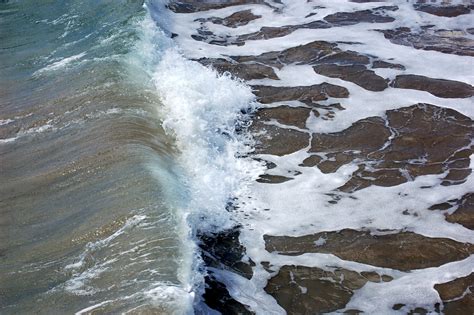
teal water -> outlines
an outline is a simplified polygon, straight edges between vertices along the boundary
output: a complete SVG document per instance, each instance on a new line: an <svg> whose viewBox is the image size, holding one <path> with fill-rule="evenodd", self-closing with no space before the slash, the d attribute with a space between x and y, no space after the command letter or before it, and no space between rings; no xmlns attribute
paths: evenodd
<svg viewBox="0 0 474 315"><path fill-rule="evenodd" d="M140 25L147 13L141 1L126 0L98 1L89 0L57 1L0 1L0 314L61 314L79 312L182 313L189 309L188 289L182 274L186 253L183 245L186 235L175 201L183 199L173 140L163 132L160 121L158 96L139 57Z"/></svg>

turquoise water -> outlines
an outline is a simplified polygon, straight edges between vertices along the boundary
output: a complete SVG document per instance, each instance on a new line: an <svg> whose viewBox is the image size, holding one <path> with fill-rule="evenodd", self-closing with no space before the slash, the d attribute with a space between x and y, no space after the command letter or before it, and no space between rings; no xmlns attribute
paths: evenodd
<svg viewBox="0 0 474 315"><path fill-rule="evenodd" d="M0 305L0 314L34 313L39 314L62 314L82 311L121 312L187 312L191 300L187 299L189 287L183 272L186 267L186 247L187 231L177 210L179 206L176 200L185 200L173 140L165 134L161 126L158 96L144 65L153 61L140 59L141 24L147 13L141 1L124 0L104 1L40 1L0 1Z"/></svg>

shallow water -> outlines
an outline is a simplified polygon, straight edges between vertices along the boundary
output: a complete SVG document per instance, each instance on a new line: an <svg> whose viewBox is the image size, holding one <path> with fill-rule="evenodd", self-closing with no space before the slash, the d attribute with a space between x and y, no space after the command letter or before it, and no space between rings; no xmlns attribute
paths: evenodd
<svg viewBox="0 0 474 315"><path fill-rule="evenodd" d="M180 270L187 268L184 241L188 238L176 200L184 199L172 139L163 132L158 111L160 103L143 65L151 60L143 59L140 51L141 23L147 14L141 1L72 1L49 2L25 1L5 1L0 4L1 118L0 145L1 260L0 307L3 314L34 313L52 314L78 311L98 303L97 309L108 312L148 309L183 312L190 306L182 296L188 289Z"/></svg>

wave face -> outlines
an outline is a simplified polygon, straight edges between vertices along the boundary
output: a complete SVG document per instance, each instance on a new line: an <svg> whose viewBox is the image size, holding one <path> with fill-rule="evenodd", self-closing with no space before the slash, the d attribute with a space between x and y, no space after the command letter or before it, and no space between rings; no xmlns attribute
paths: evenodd
<svg viewBox="0 0 474 315"><path fill-rule="evenodd" d="M157 51L147 55L143 24L148 15L141 1L1 1L0 6L0 171L1 175L0 188L0 313L5 314L36 313L52 314L99 312L103 313L134 312L191 313L193 300L191 270L193 247L187 244L189 233L180 204L187 194L181 179L182 171L178 163L174 138L167 135L161 126L160 99L148 70L162 50L160 43L155 43Z"/></svg>

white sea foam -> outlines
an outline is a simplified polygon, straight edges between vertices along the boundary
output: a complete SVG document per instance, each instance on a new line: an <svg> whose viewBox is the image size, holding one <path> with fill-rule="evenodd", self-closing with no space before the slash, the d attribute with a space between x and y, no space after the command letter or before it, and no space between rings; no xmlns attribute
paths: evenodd
<svg viewBox="0 0 474 315"><path fill-rule="evenodd" d="M351 194L338 193L340 200L334 204L329 193L346 182L358 166L349 163L332 174L324 174L318 169L297 166L309 155L305 149L282 157L266 155L258 156L278 165L267 174L278 175L302 172L292 180L279 184L248 183L260 170L259 166L235 158L236 153L249 151L232 132L233 123L239 118L238 109L247 107L254 100L248 90L241 82L230 80L187 60L173 47L164 53L154 74L154 80L163 102L164 126L176 136L179 148L183 154L180 160L190 179L187 183L190 195L188 217L192 228L206 230L230 227L235 219L243 225L240 239L247 249L247 254L256 264L253 277L249 280L230 272L213 269L216 278L224 284L235 299L249 306L258 314L283 314L284 310L263 289L271 275L258 263L266 261L276 268L286 265L298 265L328 269L335 266L357 271L373 271L390 275L395 280L385 283L370 283L355 293L347 308L359 309L369 313L394 314L393 304L403 303L407 306L398 314L422 303L429 311L440 299L433 286L472 273L472 257L438 267L405 272L342 260L329 254L310 254L287 256L266 252L263 238L264 234L297 236L325 231L336 231L347 228L369 230L375 234L384 229L392 233L410 231L429 237L449 238L461 242L474 243L474 232L460 225L446 222L444 212L427 210L432 205L450 199L459 198L473 189L474 178L471 174L462 185L440 186L441 180L446 174L420 176L401 185L390 187L371 186ZM472 58L416 49L390 43L377 29L390 29L405 26L415 29L431 24L448 29L473 27L472 14L451 18L438 17L414 10L411 3L396 1L358 4L344 0L328 1L284 0L277 11L262 5L243 5L187 14L168 13L164 22L159 24L169 33L176 33L180 51L188 58L215 58L242 55L253 55L285 49L317 40L336 42L355 42L359 44L338 43L340 48L373 55L390 62L403 64L407 70L375 69L377 74L390 79L401 73L415 74L460 81L473 84ZM345 129L357 120L372 116L383 116L385 111L422 102L454 109L470 117L474 116L473 99L443 99L422 91L388 88L381 92L368 91L350 82L318 75L307 65L290 65L280 70L274 69L280 80L254 80L249 83L279 86L305 86L327 82L343 86L349 90L350 98L337 100L346 110L337 112L333 120L322 120L313 116L306 122L310 132L335 132ZM199 26L198 18L221 17L246 9L262 17L235 29L207 22L206 27L215 34L234 36L258 31L262 26L294 25L319 20L330 14L368 9L392 3L399 6L399 10L386 13L397 19L390 23L366 23L318 30L300 29L282 38L246 42L244 46L223 46L211 45L191 38ZM247 199L238 212L231 214L223 211L229 196ZM319 239L314 246L324 245L324 239ZM296 101L291 106L306 106ZM313 16L305 18L308 12L316 12ZM275 106L289 102L266 105ZM223 138L223 131L230 134Z"/></svg>
<svg viewBox="0 0 474 315"><path fill-rule="evenodd" d="M45 72L59 70L64 68L83 58L86 54L86 52L82 52L82 53L74 55L69 57L63 58L48 65L38 70L33 73L33 76L39 75Z"/></svg>

